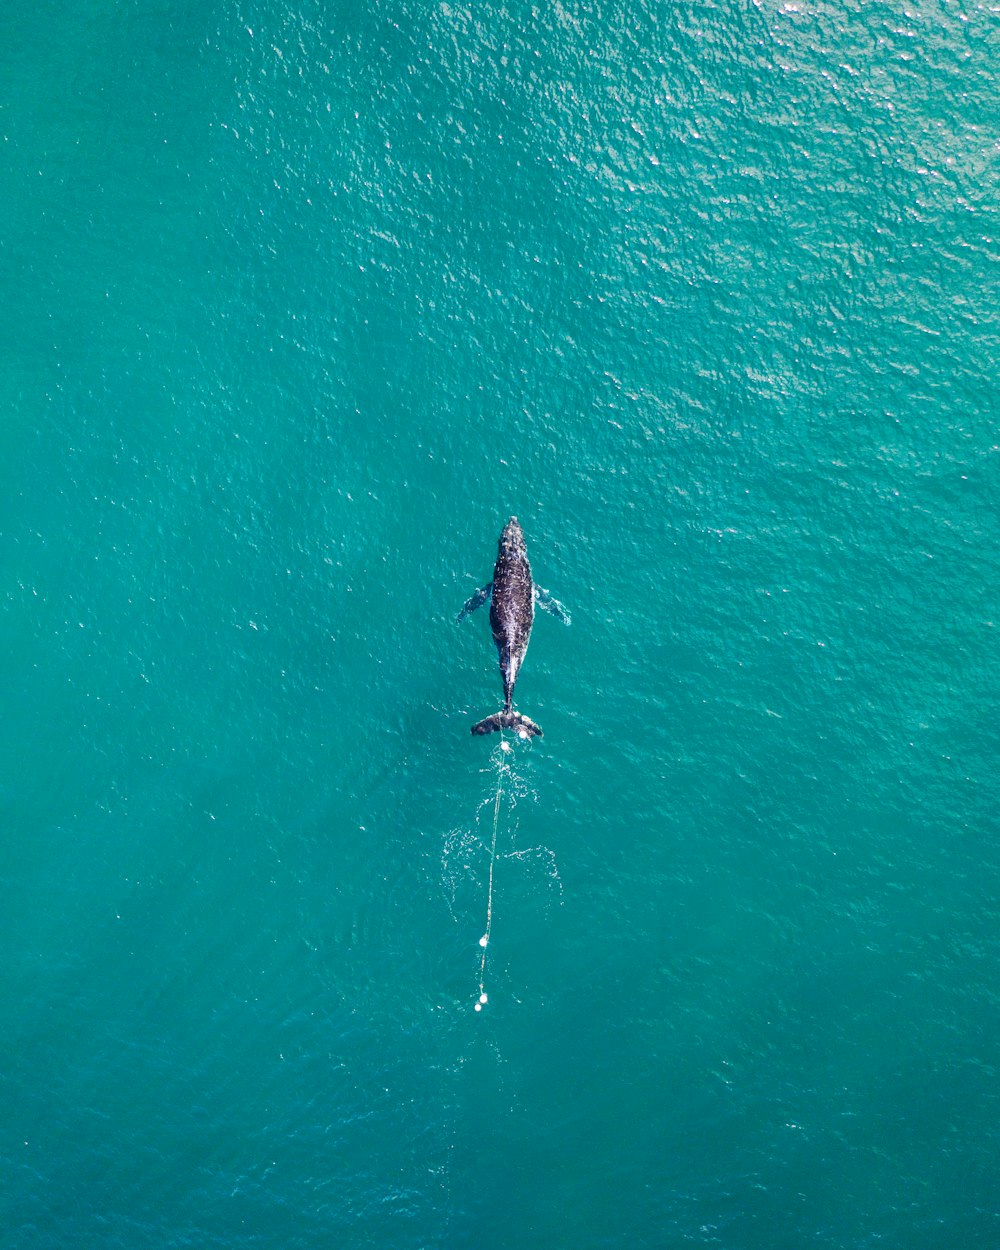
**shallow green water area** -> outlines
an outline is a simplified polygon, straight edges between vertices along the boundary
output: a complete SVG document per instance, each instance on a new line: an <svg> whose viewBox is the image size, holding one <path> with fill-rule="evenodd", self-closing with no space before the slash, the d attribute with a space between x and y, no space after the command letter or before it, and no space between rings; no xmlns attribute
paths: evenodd
<svg viewBox="0 0 1000 1250"><path fill-rule="evenodd" d="M15 2L0 13L0 335L0 616L6 655L0 697L0 1225L4 1247L490 1247L923 1248L1000 1245L998 850L998 275L997 14L977 4L652 4ZM546 736L515 747L497 804L498 742L470 738L469 726L499 706L500 684L485 611L456 626L460 604L489 577L501 524L514 512L523 523L536 577L573 611L570 629L540 613L516 697ZM476 1013L494 809L498 817L485 1007Z"/></svg>

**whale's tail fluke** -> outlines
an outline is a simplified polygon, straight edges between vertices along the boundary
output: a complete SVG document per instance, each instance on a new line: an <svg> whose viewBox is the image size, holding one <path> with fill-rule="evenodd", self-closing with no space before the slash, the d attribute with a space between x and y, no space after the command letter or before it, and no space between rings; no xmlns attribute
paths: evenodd
<svg viewBox="0 0 1000 1250"><path fill-rule="evenodd" d="M471 731L472 735L484 735L504 729L511 729L524 738L542 735L542 729L526 716L512 710L503 710L492 715L472 726Z"/></svg>

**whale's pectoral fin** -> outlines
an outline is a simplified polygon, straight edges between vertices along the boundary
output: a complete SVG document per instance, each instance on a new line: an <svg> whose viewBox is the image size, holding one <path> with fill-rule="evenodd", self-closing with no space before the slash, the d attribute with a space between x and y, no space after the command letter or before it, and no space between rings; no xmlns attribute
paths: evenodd
<svg viewBox="0 0 1000 1250"><path fill-rule="evenodd" d="M477 590L466 602L463 608L457 617L457 621L460 622L469 614L484 604L489 598L492 592L492 582Z"/></svg>
<svg viewBox="0 0 1000 1250"><path fill-rule="evenodd" d="M571 616L566 608L546 590L536 584L533 589L535 601L539 607L555 616L568 626L571 622Z"/></svg>

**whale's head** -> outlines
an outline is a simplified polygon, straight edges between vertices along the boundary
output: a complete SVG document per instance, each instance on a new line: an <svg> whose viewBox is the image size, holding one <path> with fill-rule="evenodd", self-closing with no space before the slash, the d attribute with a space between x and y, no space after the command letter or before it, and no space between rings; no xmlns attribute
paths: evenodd
<svg viewBox="0 0 1000 1250"><path fill-rule="evenodd" d="M504 556L526 558L526 545L524 535L516 517L512 516L504 528L499 541L499 554Z"/></svg>

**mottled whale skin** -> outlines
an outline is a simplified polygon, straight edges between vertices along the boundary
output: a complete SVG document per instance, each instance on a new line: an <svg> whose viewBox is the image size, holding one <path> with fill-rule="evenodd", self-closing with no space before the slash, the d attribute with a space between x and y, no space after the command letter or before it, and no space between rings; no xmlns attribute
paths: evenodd
<svg viewBox="0 0 1000 1250"><path fill-rule="evenodd" d="M527 717L513 710L512 703L515 684L529 644L536 603L569 624L569 615L561 605L533 582L523 531L515 516L511 516L500 537L492 582L481 588L467 601L458 617L459 621L490 598L490 622L498 655L504 693L503 710L477 723L471 730L472 734L480 735L508 728L516 730L522 737L541 736L542 729Z"/></svg>

